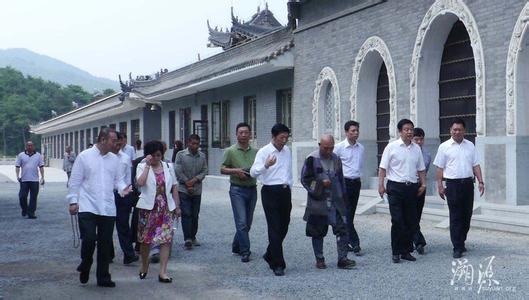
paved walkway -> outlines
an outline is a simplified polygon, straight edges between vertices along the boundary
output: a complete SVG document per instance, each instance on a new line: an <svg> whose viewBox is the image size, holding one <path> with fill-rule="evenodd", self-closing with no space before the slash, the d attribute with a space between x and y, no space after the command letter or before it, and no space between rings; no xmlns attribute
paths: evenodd
<svg viewBox="0 0 529 300"><path fill-rule="evenodd" d="M79 249L73 248L70 220L64 198L66 189L63 183L48 183L39 197L38 220L21 218L17 197L18 185L14 183L0 183L0 227L3 231L0 246L0 299L79 299L230 299L269 298L318 299L337 298L341 299L402 298L529 298L529 278L527 268L529 264L529 237L522 235L472 229L469 235L467 261L454 261L451 256L448 230L435 228L431 222L423 222L422 227L428 243L426 256L418 256L417 262L390 263L390 219L388 215L357 216L356 223L366 255L356 258L358 267L354 270L341 270L336 268L336 253L335 240L332 235L326 238L325 251L328 270L315 270L310 239L305 236L305 224L302 220L303 207L294 204L291 224L284 246L287 264L286 277L275 277L260 257L266 249L266 224L260 201L257 206L254 225L251 232L252 248L252 261L246 264L240 262L239 257L231 255L231 241L234 231L231 208L226 193L215 190L206 190L203 199L198 239L204 244L190 251L182 250L182 235L179 227L168 269L175 282L171 284L157 283L158 265L152 265L146 281L137 278L139 263L127 267L121 263L122 255L116 238L116 258L111 267L112 276L118 286L114 289L98 288L95 284L95 265L88 284L80 285L75 269L79 261ZM464 277L453 276L456 270ZM486 268L490 261L490 269Z"/></svg>

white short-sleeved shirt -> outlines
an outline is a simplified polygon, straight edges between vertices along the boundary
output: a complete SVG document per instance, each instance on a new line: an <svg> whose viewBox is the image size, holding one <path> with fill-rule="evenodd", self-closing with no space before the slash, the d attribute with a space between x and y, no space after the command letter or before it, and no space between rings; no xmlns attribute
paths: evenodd
<svg viewBox="0 0 529 300"><path fill-rule="evenodd" d="M251 175L264 185L274 185L287 184L291 187L293 183L292 174L292 163L291 150L285 145L280 152L271 142L258 151L255 159L250 171ZM265 167L265 162L269 155L273 155L276 156L276 163L267 169Z"/></svg>
<svg viewBox="0 0 529 300"><path fill-rule="evenodd" d="M397 140L389 143L384 150L380 163L380 167L386 170L386 176L389 180L397 182L411 182L416 183L418 182L417 173L419 171L424 171L425 169L424 161L421 149L418 145L412 142L408 145L405 144L401 138Z"/></svg>
<svg viewBox="0 0 529 300"><path fill-rule="evenodd" d="M440 145L433 164L443 170L443 177L449 179L460 179L472 177L474 176L473 167L479 165L478 154L473 143L465 139L460 144L451 138Z"/></svg>
<svg viewBox="0 0 529 300"><path fill-rule="evenodd" d="M334 152L341 160L343 169L344 177L350 179L356 179L362 177L362 170L364 158L364 146L357 142L353 145L346 139L335 145Z"/></svg>
<svg viewBox="0 0 529 300"><path fill-rule="evenodd" d="M21 168L21 175L20 177L22 182L39 182L39 176L38 172L39 168L44 166L44 163L41 154L35 151L31 156L26 151L19 153L16 159L15 166Z"/></svg>

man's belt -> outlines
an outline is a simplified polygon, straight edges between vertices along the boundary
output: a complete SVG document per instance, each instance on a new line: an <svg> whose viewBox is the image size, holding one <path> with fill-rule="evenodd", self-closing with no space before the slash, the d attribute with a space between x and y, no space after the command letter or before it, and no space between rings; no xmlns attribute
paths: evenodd
<svg viewBox="0 0 529 300"><path fill-rule="evenodd" d="M462 178L454 179L444 178L444 180L448 183L463 183L474 182L474 178L472 177L468 177L466 178Z"/></svg>
<svg viewBox="0 0 529 300"><path fill-rule="evenodd" d="M408 181L400 182L389 180L388 179L388 183L392 183L401 185L410 186L418 184L417 182L412 182Z"/></svg>
<svg viewBox="0 0 529 300"><path fill-rule="evenodd" d="M345 178L346 181L355 182L360 182L361 180L359 177L357 178L353 178L355 179L349 178Z"/></svg>

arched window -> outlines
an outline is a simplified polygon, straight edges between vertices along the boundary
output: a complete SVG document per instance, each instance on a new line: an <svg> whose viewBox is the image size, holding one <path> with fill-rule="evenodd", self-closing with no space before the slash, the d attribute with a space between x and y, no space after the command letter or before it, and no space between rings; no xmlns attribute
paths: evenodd
<svg viewBox="0 0 529 300"><path fill-rule="evenodd" d="M389 132L390 114L390 105L389 101L390 95L389 84L386 66L383 62L379 72L378 79L377 87L376 104L376 122L377 144L377 155L379 164L384 149L388 143L390 138Z"/></svg>
<svg viewBox="0 0 529 300"><path fill-rule="evenodd" d="M453 26L445 43L443 53L440 70L439 83L439 125L440 141L443 142L450 138L449 126L452 121L457 118L463 119L466 124L466 137L474 143L476 135L476 86L475 65L472 46L469 35L464 25L461 21L457 21Z"/></svg>
<svg viewBox="0 0 529 300"><path fill-rule="evenodd" d="M330 82L326 86L325 91L325 95L323 103L323 131L322 133L334 134L335 113L334 104L335 99L334 95L333 86Z"/></svg>

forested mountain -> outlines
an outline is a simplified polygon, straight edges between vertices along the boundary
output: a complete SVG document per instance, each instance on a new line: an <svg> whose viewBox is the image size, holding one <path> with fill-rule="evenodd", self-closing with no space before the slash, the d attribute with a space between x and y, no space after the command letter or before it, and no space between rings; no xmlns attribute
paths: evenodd
<svg viewBox="0 0 529 300"><path fill-rule="evenodd" d="M59 115L86 104L105 95L115 93L110 89L105 90L102 94L95 95L84 90L81 86L75 85L68 85L64 87L57 83L30 76L25 76L19 71L9 67L0 69L0 144L1 142L0 153L7 155L13 155L23 150L25 141L30 138L29 125L36 123L52 118L52 111ZM40 148L40 139L33 139L39 150Z"/></svg>
<svg viewBox="0 0 529 300"><path fill-rule="evenodd" d="M100 92L106 89L118 89L119 85L117 81L110 80L105 78L96 77L87 72L76 67L51 57L44 55L38 54L27 49L21 48L13 48L11 49L0 49L0 67L5 67L9 66L20 71L25 75L29 75L34 77L38 77L58 83L64 86L72 84L80 86L91 93L98 91Z"/></svg>

